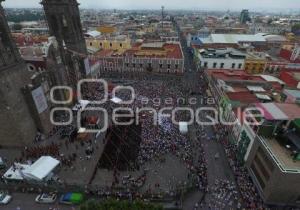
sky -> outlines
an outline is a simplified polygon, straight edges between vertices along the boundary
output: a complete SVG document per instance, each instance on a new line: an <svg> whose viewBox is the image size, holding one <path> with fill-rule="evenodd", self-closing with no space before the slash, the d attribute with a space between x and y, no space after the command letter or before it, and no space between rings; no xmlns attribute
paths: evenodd
<svg viewBox="0 0 300 210"><path fill-rule="evenodd" d="M77 0L81 5L82 8L112 9L160 9L161 5L164 5L166 9L205 9L228 10L236 10L245 8L250 9L268 9L272 8L277 9L300 9L300 0ZM11 8L16 7L20 8L39 7L41 6L39 4L40 0L5 0L4 4L3 2L4 7L8 7Z"/></svg>

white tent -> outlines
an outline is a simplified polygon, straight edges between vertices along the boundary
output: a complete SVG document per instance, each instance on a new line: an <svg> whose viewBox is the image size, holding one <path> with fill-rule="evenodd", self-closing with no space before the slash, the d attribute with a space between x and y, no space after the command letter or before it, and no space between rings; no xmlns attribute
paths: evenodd
<svg viewBox="0 0 300 210"><path fill-rule="evenodd" d="M49 156L42 156L28 168L27 168L23 171L24 175L26 178L36 180L41 181L51 174L52 171L58 166L60 162L57 160Z"/></svg>
<svg viewBox="0 0 300 210"><path fill-rule="evenodd" d="M18 163L14 163L14 166L10 167L7 171L3 176L3 178L7 179L8 180L23 180L24 178L24 173L23 173L26 168L27 170L30 166L31 165L27 165Z"/></svg>
<svg viewBox="0 0 300 210"><path fill-rule="evenodd" d="M185 134L188 133L188 123L186 122L179 122L179 129L181 134Z"/></svg>
<svg viewBox="0 0 300 210"><path fill-rule="evenodd" d="M84 110L86 107L86 106L90 104L90 101L86 100L79 100L79 103L75 105L72 109L74 111Z"/></svg>
<svg viewBox="0 0 300 210"><path fill-rule="evenodd" d="M117 104L118 104L122 102L122 99L118 98L119 97L115 97L110 100L114 103Z"/></svg>

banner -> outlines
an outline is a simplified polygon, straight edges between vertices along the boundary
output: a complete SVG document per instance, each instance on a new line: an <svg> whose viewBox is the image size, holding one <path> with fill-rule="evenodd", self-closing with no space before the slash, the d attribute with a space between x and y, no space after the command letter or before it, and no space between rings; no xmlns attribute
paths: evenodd
<svg viewBox="0 0 300 210"><path fill-rule="evenodd" d="M44 93L43 89L40 85L40 87L32 91L32 96L35 103L36 108L39 114L40 114L45 111L48 107L47 101L45 96Z"/></svg>

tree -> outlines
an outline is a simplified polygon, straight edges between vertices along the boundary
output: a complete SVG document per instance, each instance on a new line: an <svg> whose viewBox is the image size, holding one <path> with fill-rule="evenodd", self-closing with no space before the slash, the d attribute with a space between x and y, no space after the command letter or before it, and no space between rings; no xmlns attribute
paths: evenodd
<svg viewBox="0 0 300 210"><path fill-rule="evenodd" d="M299 34L300 32L300 24L294 24L292 27L292 32L295 34Z"/></svg>
<svg viewBox="0 0 300 210"><path fill-rule="evenodd" d="M135 201L131 202L127 201L109 200L106 200L102 202L98 202L94 200L90 200L82 205L80 208L80 210L162 210L164 209L160 206L157 206L153 204L143 203L145 202L139 201Z"/></svg>

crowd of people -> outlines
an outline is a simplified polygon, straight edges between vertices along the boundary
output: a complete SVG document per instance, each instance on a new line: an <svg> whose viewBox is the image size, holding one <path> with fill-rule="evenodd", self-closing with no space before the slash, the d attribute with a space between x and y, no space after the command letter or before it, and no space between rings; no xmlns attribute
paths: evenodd
<svg viewBox="0 0 300 210"><path fill-rule="evenodd" d="M234 174L242 196L244 203L248 209L265 209L265 206L258 193L252 181L246 168L237 160L236 156L237 152L235 147L234 145L230 145L227 141L223 142L223 143L229 162Z"/></svg>
<svg viewBox="0 0 300 210"><path fill-rule="evenodd" d="M22 153L22 158L25 158L26 160L31 159L37 159L41 157L42 156L49 155L55 157L59 157L59 146L60 145L53 143L47 146L40 146L26 147L24 151Z"/></svg>
<svg viewBox="0 0 300 210"><path fill-rule="evenodd" d="M223 146L229 162L231 168L235 177L236 182L239 187L240 192L243 200L243 203L247 209L262 209L260 210L266 209L266 207L263 202L254 185L247 170L243 164L237 158L237 146L233 144L230 143L227 137L227 132L225 127L218 126L215 132L219 134L219 139Z"/></svg>
<svg viewBox="0 0 300 210"><path fill-rule="evenodd" d="M220 210L225 209L231 209L233 208L240 209L242 208L242 204L240 200L239 199L238 191L236 187L235 183L228 180L216 179L214 184L209 190L210 195L208 201L205 202L207 207L210 209Z"/></svg>
<svg viewBox="0 0 300 210"><path fill-rule="evenodd" d="M215 187L208 188L207 166L204 149L201 140L205 137L203 128L197 127L196 139L191 140L191 137L180 132L179 127L172 122L170 117L158 114L158 122L154 122L153 111L145 111L139 115L141 129L139 151L137 157L137 163L141 169L145 169L147 163L155 162L164 163L166 155L173 155L180 159L188 171L188 178L192 183L194 188L203 192L211 194L211 199L208 206L212 209L222 209L235 203L239 209L242 205L249 209L266 209L244 166L237 160L236 156L237 148L228 142L226 128L224 127L218 127L215 132L218 139L223 145L239 189L235 189L235 184L225 180L216 180ZM138 108L149 107L157 111L166 106L165 99L174 99L168 102L167 106L174 107L182 105L178 98L185 98L190 94L185 91L184 84L176 79L171 79L163 81L152 81L145 78L138 81L133 81L131 84L135 91L135 99L133 103L129 105L117 105L109 101L99 106L109 109L115 106L131 107L133 111ZM30 159L36 159L44 155L50 155L59 159L63 165L71 166L78 156L75 152L67 156L61 154L59 145L53 143L47 146L37 146L25 149L21 158ZM82 89L85 99L90 100L99 100L103 98L103 88L96 84L90 84ZM121 180L119 171L114 169L114 180L118 180L114 185L120 184L131 185L130 178ZM177 121L187 121L189 114L177 112L176 115ZM82 146L88 148L86 155L93 153L92 144L91 140L87 143L82 142ZM124 100L128 99L128 93L119 92L118 97ZM147 182L148 177L146 170L141 177L142 183ZM160 182L157 181L154 188L160 188ZM205 92L207 85L202 85L202 92ZM53 133L54 136L59 129L56 129ZM242 200L238 199L240 193ZM144 99L148 99L146 103ZM187 103L186 106L191 106ZM138 192L133 193L138 194Z"/></svg>

